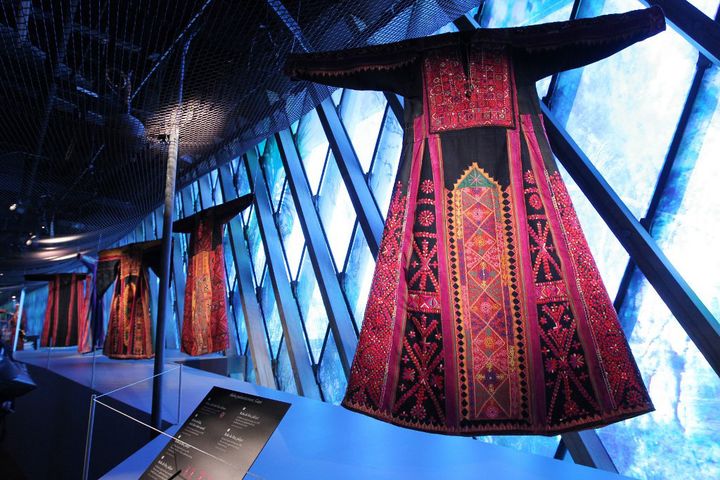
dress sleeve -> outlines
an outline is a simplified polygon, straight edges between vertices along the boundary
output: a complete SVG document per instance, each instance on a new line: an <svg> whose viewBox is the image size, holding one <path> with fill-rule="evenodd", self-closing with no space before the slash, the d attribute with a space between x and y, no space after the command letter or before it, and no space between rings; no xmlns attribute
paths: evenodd
<svg viewBox="0 0 720 480"><path fill-rule="evenodd" d="M221 223L226 223L251 204L254 198L253 194L248 194L219 205L205 209L197 213L182 219L178 220L173 223L173 232L178 233L192 233L197 228L197 224L209 216L214 217L215 221Z"/></svg>
<svg viewBox="0 0 720 480"><path fill-rule="evenodd" d="M421 91L420 74L420 52L413 49L413 43L408 41L389 44L343 50L301 54L292 54L287 57L284 73L294 80L306 80L330 86L364 90L388 91L407 97L419 96Z"/></svg>
<svg viewBox="0 0 720 480"><path fill-rule="evenodd" d="M523 41L516 44L516 57L525 57L521 61L531 77L539 79L554 73L587 65L612 55L633 44L659 33L665 29L664 15L660 7L655 6L647 9L632 11L627 13L605 15L593 18L545 24L521 29Z"/></svg>

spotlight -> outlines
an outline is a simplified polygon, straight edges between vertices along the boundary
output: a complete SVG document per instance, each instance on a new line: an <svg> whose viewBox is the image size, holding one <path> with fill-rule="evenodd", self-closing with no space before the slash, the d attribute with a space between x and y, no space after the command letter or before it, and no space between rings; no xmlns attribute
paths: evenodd
<svg viewBox="0 0 720 480"><path fill-rule="evenodd" d="M18 203L14 203L10 205L9 208L10 211L14 211L16 210L18 205L16 204Z"/></svg>
<svg viewBox="0 0 720 480"><path fill-rule="evenodd" d="M32 238L28 238L25 242L26 247L27 246L31 246L33 242L32 243Z"/></svg>

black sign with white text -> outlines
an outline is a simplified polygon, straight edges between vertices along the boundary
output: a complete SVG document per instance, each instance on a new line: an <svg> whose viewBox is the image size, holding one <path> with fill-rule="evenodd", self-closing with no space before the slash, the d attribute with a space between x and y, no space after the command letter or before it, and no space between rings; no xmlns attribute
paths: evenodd
<svg viewBox="0 0 720 480"><path fill-rule="evenodd" d="M251 466L289 408L291 404L217 387L213 387L177 433L144 473L141 480L225 480L242 478Z"/></svg>

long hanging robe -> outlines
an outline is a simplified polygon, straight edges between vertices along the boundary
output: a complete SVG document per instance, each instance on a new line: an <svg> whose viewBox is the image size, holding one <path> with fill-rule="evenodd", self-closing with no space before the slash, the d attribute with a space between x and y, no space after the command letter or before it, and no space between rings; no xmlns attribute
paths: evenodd
<svg viewBox="0 0 720 480"><path fill-rule="evenodd" d="M29 281L48 281L48 297L41 339L41 346L60 347L78 345L78 337L80 326L86 322L89 306L89 284L91 276L86 274L64 273L65 274L31 275L26 275L25 279Z"/></svg>
<svg viewBox="0 0 720 480"><path fill-rule="evenodd" d="M127 245L119 248L101 251L99 255L98 276L99 287L97 292L102 292L116 279L115 287L111 303L107 333L103 351L107 357L119 359L134 359L149 358L153 356L152 341L152 326L150 310L150 291L148 281L148 265L157 271L160 255L160 241L150 241ZM114 266L115 276L107 275L107 271Z"/></svg>
<svg viewBox="0 0 720 480"><path fill-rule="evenodd" d="M199 355L226 350L229 345L225 281L225 262L223 248L223 237L224 225L252 203L253 195L245 195L229 202L205 210L173 223L173 232L191 233L188 255L188 267L184 306L184 317L182 329L182 351L192 355Z"/></svg>
<svg viewBox="0 0 720 480"><path fill-rule="evenodd" d="M653 408L595 264L547 141L534 82L552 73L594 62L664 29L664 18L659 7L624 14L511 29L485 29L350 50L291 56L285 68L292 77L342 87L390 91L405 96L405 140L360 337L343 406L405 427L457 435L529 433L551 434L605 424L647 412Z"/></svg>

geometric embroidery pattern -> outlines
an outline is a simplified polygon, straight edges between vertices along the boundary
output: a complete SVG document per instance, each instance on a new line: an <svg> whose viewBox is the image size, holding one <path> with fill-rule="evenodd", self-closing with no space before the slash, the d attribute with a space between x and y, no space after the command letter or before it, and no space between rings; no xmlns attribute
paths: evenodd
<svg viewBox="0 0 720 480"><path fill-rule="evenodd" d="M532 171L526 170L523 175L525 200L527 212L531 264L535 281L536 292L541 293L537 298L537 311L545 385L547 423L552 424L562 424L589 415L600 414L600 409L591 381L583 348L578 335L576 319L562 276L560 262L540 194Z"/></svg>
<svg viewBox="0 0 720 480"><path fill-rule="evenodd" d="M509 286L509 248L510 230L505 228L510 220L508 203L500 186L476 164L472 164L456 183L452 192L449 227L453 239L451 243L452 271L456 302L455 309L463 314L458 315L458 352L465 379L461 403L463 417L469 420L517 419L521 413L520 371L517 367L518 343L522 337L516 338ZM468 349L469 358L463 353Z"/></svg>
<svg viewBox="0 0 720 480"><path fill-rule="evenodd" d="M437 49L424 60L424 80L427 89L430 131L434 133L476 127L493 126L510 127L514 126L514 110L510 75L509 58L502 49L493 49L487 46L483 48L467 47L464 59L457 48Z"/></svg>
<svg viewBox="0 0 720 480"><path fill-rule="evenodd" d="M391 200L369 296L371 300L367 306L361 333L352 366L344 403L354 408L373 411L379 409L387 375L393 328L397 309L397 292L401 270L401 241L405 217L406 196L403 192L403 185L398 181Z"/></svg>
<svg viewBox="0 0 720 480"><path fill-rule="evenodd" d="M431 179L422 177L418 192L413 229L412 251L405 274L408 287L407 309L400 364L400 369L393 408L395 414L410 421L428 424L443 424L445 420L445 407L443 351L440 311L440 287L438 279L438 251L436 227L434 212L435 208L434 187Z"/></svg>
<svg viewBox="0 0 720 480"><path fill-rule="evenodd" d="M628 346L626 338L618 321L617 316L603 283L582 230L565 185L559 173L549 174L549 184L556 202L563 229L566 236L571 257L578 273L579 284L585 303L602 362L602 370L607 378L614 408L620 410L636 410L640 408L652 408L652 405Z"/></svg>

